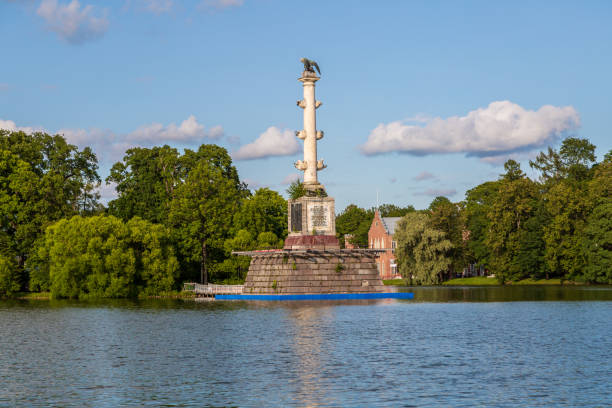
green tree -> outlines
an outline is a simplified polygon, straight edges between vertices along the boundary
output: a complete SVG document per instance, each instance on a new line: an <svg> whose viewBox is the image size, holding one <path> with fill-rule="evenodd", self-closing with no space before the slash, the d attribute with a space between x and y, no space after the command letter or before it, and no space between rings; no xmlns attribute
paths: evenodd
<svg viewBox="0 0 612 408"><path fill-rule="evenodd" d="M231 255L231 251L249 251L255 249L259 245L255 241L252 234L247 229L240 229L233 238L226 239L224 243L224 247L227 258L214 266L214 274L218 276L220 281L227 284L242 284L246 277L250 263L250 257L244 256Z"/></svg>
<svg viewBox="0 0 612 408"><path fill-rule="evenodd" d="M170 202L174 196L174 192L180 182L182 168L178 151L174 148L165 145L161 147L145 148L134 148L127 150L122 162L115 163L111 169L110 174L106 179L106 183L116 183L116 190L118 194L118 198L109 202L108 207L108 212L126 221L136 216L155 223L165 223L170 205Z"/></svg>
<svg viewBox="0 0 612 408"><path fill-rule="evenodd" d="M397 224L394 237L397 243L396 254L400 272L403 277L416 280L418 284L430 285L439 283L451 264L449 252L452 248L452 243L445 236L444 232L435 229L430 226L428 215L421 213L413 212L404 216Z"/></svg>
<svg viewBox="0 0 612 408"><path fill-rule="evenodd" d="M439 196L434 199L428 208L429 216L429 223L432 228L444 232L447 239L451 241L453 247L449 253L452 263L450 267L451 271L456 271L461 269L467 265L466 243L463 239L463 232L465 229L465 223L462 205L453 203L446 197Z"/></svg>
<svg viewBox="0 0 612 408"><path fill-rule="evenodd" d="M604 156L604 160L595 167L594 176L588 184L588 200L592 204L593 209L587 219L581 242L581 254L585 264L583 275L584 281L591 282L612 284L612 151Z"/></svg>
<svg viewBox="0 0 612 408"><path fill-rule="evenodd" d="M6 296L10 296L16 292L18 292L20 288L19 277L17 273L16 265L14 263L9 257L4 256L0 253L0 298Z"/></svg>
<svg viewBox="0 0 612 408"><path fill-rule="evenodd" d="M368 232L372 222L374 215L373 211L368 211L353 204L350 204L336 218L336 233L341 245L344 245L344 237L347 233L352 235L350 242L362 248L368 248Z"/></svg>
<svg viewBox="0 0 612 408"><path fill-rule="evenodd" d="M267 188L261 188L256 191L254 195L249 196L242 200L240 209L234 216L233 221L235 230L246 229L254 236L258 236L260 233L267 232L273 233L277 238L284 238L287 234L287 201L278 193Z"/></svg>
<svg viewBox="0 0 612 408"><path fill-rule="evenodd" d="M401 217L411 212L415 211L414 207L411 204L405 207L401 207L393 204L383 204L378 207L378 209L381 217ZM372 210L372 215L374 212Z"/></svg>
<svg viewBox="0 0 612 408"><path fill-rule="evenodd" d="M290 184L286 191L289 196L290 199L294 200L306 195L308 193L307 192L303 184L300 179L296 179L295 181Z"/></svg>
<svg viewBox="0 0 612 408"><path fill-rule="evenodd" d="M175 232L180 254L186 262L199 263L200 267L200 281L204 284L208 283L208 266L216 259L209 257L213 250L218 262L224 257L223 244L229 235L232 218L238 207L243 192L239 190L236 181L226 177L222 169L216 167L212 167L208 161L201 160L191 168L185 181L177 188L175 197L171 204L169 215L169 223Z"/></svg>
<svg viewBox="0 0 612 408"><path fill-rule="evenodd" d="M499 187L499 181L490 181L481 184L466 192L466 198L464 206L465 210L466 227L469 235L467 240L466 255L470 261L486 267L490 269L490 252L487 243L487 237L490 230L490 222L487 216L490 212L494 203L495 203Z"/></svg>
<svg viewBox="0 0 612 408"><path fill-rule="evenodd" d="M534 169L539 171L541 175L541 181L545 184L555 183L562 179L569 178L576 180L583 180L587 178L591 164L595 161L595 146L586 139L574 138L566 138L562 143L561 150L557 151L549 147L547 153L541 152L534 161L530 161L530 166Z"/></svg>
<svg viewBox="0 0 612 408"><path fill-rule="evenodd" d="M79 152L76 146L68 144L62 135L51 136L45 133L34 133L30 135L23 132L12 132L0 130L0 251L6 255L16 258L20 284L25 285L28 280L26 264L36 241L42 234L45 228L56 220L78 214L90 214L98 211L97 194L93 192L99 182L96 157L88 147Z"/></svg>
<svg viewBox="0 0 612 408"><path fill-rule="evenodd" d="M584 237L581 243L581 255L586 260L583 272L583 277L587 282L612 284L612 199L597 206L589 217L584 232Z"/></svg>
<svg viewBox="0 0 612 408"><path fill-rule="evenodd" d="M57 298L115 298L135 296L139 293L155 294L172 289L178 272L178 262L168 241L168 234L162 226L153 224L136 217L127 223L113 216L96 216L84 218L80 216L75 216L69 219L63 219L48 227L43 241L38 249L40 259L47 259L51 294Z"/></svg>
<svg viewBox="0 0 612 408"><path fill-rule="evenodd" d="M521 170L519 164L513 160L508 160L504 166L507 172L500 178L495 201L489 210L487 216L489 220L489 231L486 244L491 253L490 263L498 279L502 283L509 280L517 280L526 277L530 272L522 270L520 264L517 260L521 249L521 238L524 234L526 221L532 216L538 197L538 189L534 182L527 178Z"/></svg>

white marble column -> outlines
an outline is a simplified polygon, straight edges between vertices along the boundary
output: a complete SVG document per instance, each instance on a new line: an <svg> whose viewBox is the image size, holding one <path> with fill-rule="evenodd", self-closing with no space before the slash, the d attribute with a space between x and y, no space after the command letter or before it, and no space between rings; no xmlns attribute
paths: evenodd
<svg viewBox="0 0 612 408"><path fill-rule="evenodd" d="M323 137L323 132L316 130L316 110L322 103L315 100L315 83L320 79L313 73L305 70L300 80L303 84L303 89L304 99L298 102L298 106L304 109L304 127L302 131L296 132L297 137L304 140L304 160L295 162L295 167L300 170L304 171L304 176L303 183L307 189L313 189L322 188L318 181L317 172L326 167L323 163L323 160L317 160L317 141Z"/></svg>

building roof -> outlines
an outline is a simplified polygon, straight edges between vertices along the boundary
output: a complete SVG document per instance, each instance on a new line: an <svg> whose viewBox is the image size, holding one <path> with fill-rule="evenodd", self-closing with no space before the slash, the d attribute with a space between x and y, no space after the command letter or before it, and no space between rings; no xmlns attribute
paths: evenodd
<svg viewBox="0 0 612 408"><path fill-rule="evenodd" d="M395 231L395 229L397 222L403 217L381 217L383 224L384 227L386 231L389 235L393 235Z"/></svg>

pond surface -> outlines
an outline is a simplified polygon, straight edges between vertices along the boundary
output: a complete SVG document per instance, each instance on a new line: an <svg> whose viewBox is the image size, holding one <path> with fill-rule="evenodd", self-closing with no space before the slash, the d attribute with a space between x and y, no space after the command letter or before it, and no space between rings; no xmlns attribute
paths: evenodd
<svg viewBox="0 0 612 408"><path fill-rule="evenodd" d="M415 300L328 302L239 302L129 301L92 302L0 301L0 406L79 406L104 407L131 406L231 406L252 407L275 406L333 406L362 407L436 406L485 407L543 406L547 407L610 406L612 399L612 288L498 287L492 288L414 288Z"/></svg>

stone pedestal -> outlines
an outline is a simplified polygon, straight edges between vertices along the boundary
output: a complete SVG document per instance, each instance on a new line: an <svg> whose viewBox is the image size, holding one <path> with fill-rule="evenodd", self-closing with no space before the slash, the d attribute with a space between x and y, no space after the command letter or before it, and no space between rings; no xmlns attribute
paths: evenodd
<svg viewBox="0 0 612 408"><path fill-rule="evenodd" d="M311 197L305 196L294 200L288 200L288 223L289 235L285 241L284 249L339 249L339 243L335 235L335 202L333 198L329 197Z"/></svg>
<svg viewBox="0 0 612 408"><path fill-rule="evenodd" d="M369 253L357 250L329 250L321 251L311 250L303 252L264 253L253 255L246 280L244 285L243 294L317 294L340 293L378 293L386 291L378 272L375 261L377 253Z"/></svg>

